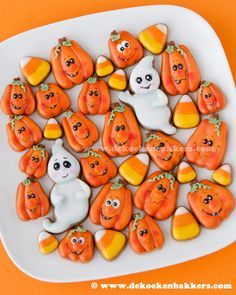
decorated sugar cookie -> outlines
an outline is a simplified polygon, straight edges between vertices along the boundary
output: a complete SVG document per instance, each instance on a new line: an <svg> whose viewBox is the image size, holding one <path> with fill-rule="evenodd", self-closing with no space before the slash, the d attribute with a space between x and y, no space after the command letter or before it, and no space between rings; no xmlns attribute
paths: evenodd
<svg viewBox="0 0 236 295"><path fill-rule="evenodd" d="M198 223L194 216L193 216L191 212L184 207L178 207L175 212L172 219L171 228L172 237L176 240L181 241L187 240L195 238L199 235L200 231L200 228Z"/></svg>
<svg viewBox="0 0 236 295"><path fill-rule="evenodd" d="M122 181L117 181L119 182L111 183L111 182L105 185L99 192L95 198L91 205L89 214L91 221L95 224L99 224L106 228L119 230L123 230L128 224L132 216L132 196L131 192L125 185Z"/></svg>
<svg viewBox="0 0 236 295"><path fill-rule="evenodd" d="M95 66L95 69L97 76L102 77L104 77L110 74L114 71L114 67L112 63L109 59L102 55L97 58Z"/></svg>
<svg viewBox="0 0 236 295"><path fill-rule="evenodd" d="M154 221L154 219L149 216L142 213L137 213L134 215L134 219L130 222L129 229L129 242L131 247L136 253L141 254L145 252L151 252L156 249L160 249L163 246L165 239L162 231L158 224Z"/></svg>
<svg viewBox="0 0 236 295"><path fill-rule="evenodd" d="M111 75L108 81L108 83L109 87L115 90L123 91L124 90L127 88L127 79L125 71L121 69L118 69Z"/></svg>
<svg viewBox="0 0 236 295"><path fill-rule="evenodd" d="M51 66L50 64L47 60L37 57L23 57L20 62L20 66L22 74L27 81L30 85L35 86L39 85L42 81L46 79L46 78L49 74L51 70Z"/></svg>
<svg viewBox="0 0 236 295"><path fill-rule="evenodd" d="M68 259L74 262L80 262L84 263L88 262L93 258L94 252L94 246L93 237L90 231L86 230L83 226L78 225L71 229L72 230L67 231L66 235L62 240L60 243L58 250L59 254L62 258Z"/></svg>
<svg viewBox="0 0 236 295"><path fill-rule="evenodd" d="M154 54L160 54L163 50L166 44L167 39L168 29L166 25L164 24L154 24L156 25L152 25L145 29L140 33L139 34L138 38L143 47L149 51Z"/></svg>
<svg viewBox="0 0 236 295"><path fill-rule="evenodd" d="M168 106L168 98L162 90L158 89L160 85L160 79L157 71L153 67L153 56L145 56L134 68L131 74L130 79L130 87L134 93L132 96L129 91L119 93L119 99L123 102L132 106L140 123L145 129L154 130L159 130L164 132L168 134L173 134L176 132L176 128L171 125L169 121L171 114L170 108Z"/></svg>
<svg viewBox="0 0 236 295"><path fill-rule="evenodd" d="M204 119L197 128L190 138L187 143L186 150L186 157L188 161L197 165L200 167L205 167L208 169L213 170L217 168L221 163L224 157L225 152L227 144L227 132L228 128L226 124L217 117L211 117L208 119Z"/></svg>
<svg viewBox="0 0 236 295"><path fill-rule="evenodd" d="M21 171L25 173L31 177L36 178L36 179L41 178L46 174L47 170L47 164L49 159L49 155L44 145L38 144L40 145L35 145L22 156L19 163L19 167Z"/></svg>
<svg viewBox="0 0 236 295"><path fill-rule="evenodd" d="M31 148L34 144L38 144L42 139L42 132L40 128L30 117L24 116L19 116L15 115L10 117L10 121L7 125L6 128L8 139L9 145L16 151L22 151L28 148Z"/></svg>
<svg viewBox="0 0 236 295"><path fill-rule="evenodd" d="M110 52L110 56L114 64L119 68L125 68L131 66L140 60L143 56L143 49L141 45L138 40L133 37L130 33L126 31L122 31L118 32L114 31L110 34L110 38L108 42L109 50Z"/></svg>
<svg viewBox="0 0 236 295"><path fill-rule="evenodd" d="M20 219L24 221L27 221L32 219L36 219L43 216L47 215L50 208L49 198L38 181L32 180L31 178L27 178L22 182L18 185L18 187L16 197L16 208L17 214Z"/></svg>
<svg viewBox="0 0 236 295"><path fill-rule="evenodd" d="M80 112L75 113L71 111L68 111L65 116L65 117L62 118L62 124L65 135L68 142L70 146L74 151L79 152L80 152L90 147L97 141L99 136L99 132L95 124L84 115Z"/></svg>
<svg viewBox="0 0 236 295"><path fill-rule="evenodd" d="M191 189L188 195L188 201L191 208L194 214L202 225L207 228L215 228L219 226L223 220L227 218L233 210L235 206L235 202L233 194L229 190L222 186L214 183L208 180L203 180L200 182L196 182L191 185Z"/></svg>
<svg viewBox="0 0 236 295"><path fill-rule="evenodd" d="M177 103L174 110L173 117L173 122L176 127L185 129L192 128L196 127L199 123L200 121L200 116L196 106L192 99L189 95L183 95Z"/></svg>
<svg viewBox="0 0 236 295"><path fill-rule="evenodd" d="M121 232L120 232L113 230L101 229L96 232L94 237L95 239L96 246L103 257L107 260L113 260L118 257L124 248L126 244L126 236Z"/></svg>
<svg viewBox="0 0 236 295"><path fill-rule="evenodd" d="M176 45L173 41L168 44L166 50L162 54L162 68L161 73L162 83L164 88L169 95L186 94L189 92L193 92L197 90L199 86L200 82L200 72L197 64L194 58L188 48L184 45Z"/></svg>
<svg viewBox="0 0 236 295"><path fill-rule="evenodd" d="M212 179L216 182L224 186L228 186L232 181L232 170L231 165L227 164L224 164L216 169L212 175Z"/></svg>
<svg viewBox="0 0 236 295"><path fill-rule="evenodd" d="M84 84L82 89L78 97L78 107L80 111L84 114L94 115L98 114L102 115L104 114L109 110L111 102L110 92L108 86L106 82L95 77L90 77Z"/></svg>
<svg viewBox="0 0 236 295"><path fill-rule="evenodd" d="M226 102L223 94L219 88L213 83L209 81L202 81L199 89L197 95L197 102L199 110L202 114L208 114L217 112L221 110L225 107Z"/></svg>
<svg viewBox="0 0 236 295"><path fill-rule="evenodd" d="M47 119L58 116L59 115L63 112L70 108L70 99L66 92L61 89L57 84L53 83L48 83L50 84L41 84L38 89L36 93L37 107L37 111L42 118Z"/></svg>
<svg viewBox="0 0 236 295"><path fill-rule="evenodd" d="M57 234L65 231L72 226L82 221L87 215L89 208L89 199L91 191L88 185L81 180L77 178L80 172L80 165L77 159L63 147L63 142L61 139L57 139L52 148L52 155L48 164L48 175L55 183L50 194L50 199L54 209L54 214L55 220L44 219L43 226L45 230L51 233Z"/></svg>
<svg viewBox="0 0 236 295"><path fill-rule="evenodd" d="M78 43L73 40L69 40L65 38L58 39L58 45L51 50L50 61L51 59L52 70L56 81L60 87L67 89L73 87L73 86L81 83L85 80L89 78L93 73L94 67L92 58L89 55L84 49L80 47Z"/></svg>
<svg viewBox="0 0 236 295"><path fill-rule="evenodd" d="M142 139L140 129L134 114L131 108L127 106L120 105L119 103L113 103L111 106L111 110L107 113L105 117L104 128L102 135L102 144L107 154L112 157L132 155L137 153L141 147Z"/></svg>
<svg viewBox="0 0 236 295"><path fill-rule="evenodd" d="M121 164L119 168L119 173L126 181L132 185L139 185L144 179L148 171L149 167L149 157L146 153L141 153L130 157Z"/></svg>
<svg viewBox="0 0 236 295"><path fill-rule="evenodd" d="M90 150L83 152L81 160L80 160L84 177L87 183L93 187L97 187L106 184L106 183L117 175L117 167L116 165L105 153L98 149L90 149Z"/></svg>
<svg viewBox="0 0 236 295"><path fill-rule="evenodd" d="M146 142L145 146L147 151L158 168L163 169L161 170L169 171L173 169L180 162L184 155L184 147L182 143L175 138L171 137L160 132L150 132L146 134Z"/></svg>
<svg viewBox="0 0 236 295"><path fill-rule="evenodd" d="M52 118L50 118L47 122L44 128L43 134L45 139L50 140L55 140L62 137L63 133L62 129L60 125L56 119Z"/></svg>
<svg viewBox="0 0 236 295"><path fill-rule="evenodd" d="M178 196L179 183L171 173L166 172L156 171L151 174L140 186L137 190L134 195L134 203L137 208L144 211L147 214L156 218L160 220L164 220L170 217L175 210Z"/></svg>
<svg viewBox="0 0 236 295"><path fill-rule="evenodd" d="M179 165L177 171L177 180L181 183L187 183L193 181L197 176L197 174L194 168L188 163L184 161L182 161Z"/></svg>
<svg viewBox="0 0 236 295"><path fill-rule="evenodd" d="M57 249L58 245L59 244L57 239L52 235L51 234L44 231L41 231L38 236L38 241L39 249L42 254L49 254L53 252Z"/></svg>
<svg viewBox="0 0 236 295"><path fill-rule="evenodd" d="M33 93L30 87L25 83L20 80L20 78L16 78L6 87L1 100L1 108L4 113L8 115L29 115L33 113L35 109L35 98Z"/></svg>

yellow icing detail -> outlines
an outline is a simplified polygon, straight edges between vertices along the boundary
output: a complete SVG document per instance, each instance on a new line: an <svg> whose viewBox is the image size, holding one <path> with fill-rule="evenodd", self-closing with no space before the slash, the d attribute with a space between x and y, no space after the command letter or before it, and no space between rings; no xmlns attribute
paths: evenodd
<svg viewBox="0 0 236 295"><path fill-rule="evenodd" d="M150 35L148 32L144 31L139 36L139 41L145 46L147 50L154 54L158 54L162 52L163 49L163 45L159 43L156 39L151 36Z"/></svg>
<svg viewBox="0 0 236 295"><path fill-rule="evenodd" d="M54 241L49 245L45 247L40 247L40 252L43 254L48 254L54 251L58 246L58 242L55 238L55 241Z"/></svg>
<svg viewBox="0 0 236 295"><path fill-rule="evenodd" d="M220 184L225 186L229 185L231 181L229 177L225 177L221 175L216 172L212 175L213 180Z"/></svg>
<svg viewBox="0 0 236 295"><path fill-rule="evenodd" d="M200 120L199 115L197 114L174 114L173 120L176 127L183 128L191 128L197 126Z"/></svg>
<svg viewBox="0 0 236 295"><path fill-rule="evenodd" d="M126 83L125 81L121 81L117 79L111 77L108 83L110 87L111 87L117 90L124 90L126 87Z"/></svg>
<svg viewBox="0 0 236 295"><path fill-rule="evenodd" d="M141 183L143 179L143 176L139 174L131 167L126 163L124 163L120 166L119 171L120 175L131 184L133 185L137 185Z"/></svg>
<svg viewBox="0 0 236 295"><path fill-rule="evenodd" d="M198 236L199 232L200 232L200 228L198 224L197 223L193 223L185 226L181 226L172 228L172 232L173 236L176 240L184 240L191 239L197 236Z"/></svg>
<svg viewBox="0 0 236 295"><path fill-rule="evenodd" d="M62 131L60 130L49 130L45 129L44 132L44 137L48 139L56 139L61 137L62 135Z"/></svg>
<svg viewBox="0 0 236 295"><path fill-rule="evenodd" d="M26 77L28 81L32 86L36 86L37 85L45 79L48 74L50 70L50 64L48 62L44 61L42 61L42 62L35 72L30 75Z"/></svg>
<svg viewBox="0 0 236 295"><path fill-rule="evenodd" d="M99 69L96 70L98 76L106 76L112 73L114 68L113 67L110 63L109 65L103 68Z"/></svg>
<svg viewBox="0 0 236 295"><path fill-rule="evenodd" d="M115 258L120 253L124 246L126 242L126 239L124 235L119 233L116 233L113 239L109 245L104 249L101 249L102 252L104 256L107 260L111 260Z"/></svg>
<svg viewBox="0 0 236 295"><path fill-rule="evenodd" d="M183 174L182 173L177 175L177 178L179 182L184 183L189 182L195 179L197 175L195 171L193 169L192 171L187 173Z"/></svg>

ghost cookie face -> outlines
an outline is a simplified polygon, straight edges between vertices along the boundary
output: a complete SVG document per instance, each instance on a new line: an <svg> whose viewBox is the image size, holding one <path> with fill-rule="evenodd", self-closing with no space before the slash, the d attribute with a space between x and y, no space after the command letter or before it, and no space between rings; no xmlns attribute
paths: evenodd
<svg viewBox="0 0 236 295"><path fill-rule="evenodd" d="M91 233L82 226L76 226L67 232L66 235L62 240L60 244L58 249L59 255L63 258L68 259L74 262L80 262L84 263L88 262L93 258L94 252L94 246L93 237Z"/></svg>
<svg viewBox="0 0 236 295"><path fill-rule="evenodd" d="M233 194L229 190L222 186L207 180L203 180L200 182L196 182L192 184L190 192L188 194L188 201L193 212L197 218L200 223L207 228L215 228L219 226L223 220L227 218L233 210L235 206L235 202Z"/></svg>
<svg viewBox="0 0 236 295"><path fill-rule="evenodd" d="M125 68L131 66L135 63L139 61L143 56L143 49L141 45L138 40L133 37L130 33L126 31L122 31L118 32L117 31L113 31L110 36L108 43L110 54L110 56L114 64L119 68Z"/></svg>

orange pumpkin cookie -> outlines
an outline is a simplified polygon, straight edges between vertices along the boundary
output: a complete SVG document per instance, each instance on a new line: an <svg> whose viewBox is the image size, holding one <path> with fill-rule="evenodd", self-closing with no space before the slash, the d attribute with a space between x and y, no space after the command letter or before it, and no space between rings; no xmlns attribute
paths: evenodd
<svg viewBox="0 0 236 295"><path fill-rule="evenodd" d="M86 230L83 226L78 225L67 232L65 237L62 240L58 248L59 255L63 258L68 259L74 262L80 262L84 263L88 262L93 258L94 252L94 246L93 237L90 231Z"/></svg>
<svg viewBox="0 0 236 295"><path fill-rule="evenodd" d="M160 132L150 132L146 134L146 144L145 144L147 152L148 152L154 162L157 166L159 168L165 171L169 171L173 169L180 162L184 155L184 148L183 144L176 139L165 134Z"/></svg>
<svg viewBox="0 0 236 295"><path fill-rule="evenodd" d="M85 149L90 147L98 140L99 134L98 130L95 124L84 115L80 112L75 113L71 111L67 111L66 115L62 120L62 124L66 138L70 146L74 151L79 152L83 151Z"/></svg>
<svg viewBox="0 0 236 295"><path fill-rule="evenodd" d="M93 73L94 67L92 59L87 52L78 45L78 43L73 40L69 40L64 38L58 40L58 45L51 50L50 61L51 59L52 70L56 81L60 87L67 89L73 87L73 86L81 83L85 80L89 78Z"/></svg>
<svg viewBox="0 0 236 295"><path fill-rule="evenodd" d="M132 216L132 194L130 190L126 188L125 184L121 181L115 183L111 183L111 182L107 184L101 189L91 205L89 214L91 221L95 224L100 224L105 228L114 229L119 231L124 229L128 224Z"/></svg>
<svg viewBox="0 0 236 295"><path fill-rule="evenodd" d="M106 114L105 119L104 127L102 135L102 143L105 150L108 155L112 157L121 156L126 156L130 154L136 154L141 147L142 139L140 129L134 114L131 108L127 106L120 105L119 103L113 103L111 106L111 110Z"/></svg>
<svg viewBox="0 0 236 295"><path fill-rule="evenodd" d="M50 207L49 199L45 192L44 191L40 183L29 178L28 178L21 183L20 183L17 190L16 201L16 208L17 214L20 219L24 221L27 221L31 219L36 219L43 216L47 215L49 211Z"/></svg>
<svg viewBox="0 0 236 295"><path fill-rule="evenodd" d="M201 84L197 94L197 102L199 110L202 114L208 114L217 112L221 110L225 107L226 102L223 94L219 88L213 83L209 81L203 81Z"/></svg>
<svg viewBox="0 0 236 295"><path fill-rule="evenodd" d="M102 115L104 114L109 110L111 102L110 92L108 86L106 82L95 77L90 77L84 84L82 89L78 97L78 107L80 111L84 114L94 115L98 114Z"/></svg>
<svg viewBox="0 0 236 295"><path fill-rule="evenodd" d="M36 93L37 107L37 111L41 117L47 119L58 116L59 115L63 112L70 108L70 99L66 92L61 89L57 84L53 83L48 83L50 84L41 84L37 92Z"/></svg>
<svg viewBox="0 0 236 295"><path fill-rule="evenodd" d="M165 239L162 231L158 224L154 221L154 219L147 215L146 216L142 213L137 213L134 215L134 219L130 222L129 227L129 242L131 247L136 253L141 254L145 252L150 252L156 249L160 249L163 246Z"/></svg>
<svg viewBox="0 0 236 295"><path fill-rule="evenodd" d="M125 68L131 66L137 62L142 58L144 53L141 45L138 40L133 37L130 33L126 31L122 31L118 32L117 31L113 31L110 36L108 43L110 54L110 56L114 64L119 68Z"/></svg>
<svg viewBox="0 0 236 295"><path fill-rule="evenodd" d="M49 158L49 154L44 145L38 144L40 145L35 145L27 152L22 156L19 163L19 167L21 171L27 174L31 177L37 178L37 179L41 178L46 175L47 169L47 165Z"/></svg>
<svg viewBox="0 0 236 295"><path fill-rule="evenodd" d="M235 202L233 194L229 190L222 186L214 183L208 180L203 180L200 182L196 182L191 185L191 189L188 195L188 201L191 208L200 223L207 228L215 228L219 226L223 220L225 220L233 210L235 206Z"/></svg>
<svg viewBox="0 0 236 295"><path fill-rule="evenodd" d="M134 195L134 203L137 208L144 211L147 214L156 218L156 219L163 220L168 219L175 210L178 196L179 183L171 173L166 172L156 171L149 176L141 185L137 190Z"/></svg>
<svg viewBox="0 0 236 295"><path fill-rule="evenodd" d="M200 82L200 72L197 64L188 48L184 45L176 45L173 41L168 44L166 50L162 54L162 68L161 72L162 82L164 88L169 95L186 94L190 92L196 91L199 86Z"/></svg>
<svg viewBox="0 0 236 295"><path fill-rule="evenodd" d="M82 155L82 157L80 161L82 168L84 177L87 183L92 186L95 187L106 184L106 183L117 175L117 167L115 163L104 153L101 150L97 149L90 149L92 150L85 151Z"/></svg>
<svg viewBox="0 0 236 295"><path fill-rule="evenodd" d="M22 82L19 78L15 78L6 88L2 97L1 102L1 108L4 113L8 115L29 115L33 113L35 109L35 98L33 93L31 89L27 84Z"/></svg>
<svg viewBox="0 0 236 295"><path fill-rule="evenodd" d="M108 75L112 73L114 71L114 67L112 63L109 59L102 55L98 57L96 61L95 68L96 73L99 77L103 77Z"/></svg>
<svg viewBox="0 0 236 295"><path fill-rule="evenodd" d="M200 167L206 167L207 169L214 170L219 166L223 159L226 150L227 140L227 129L228 129L226 124L216 117L211 117L211 118L203 120L191 136L187 143L186 150L186 157L188 161L197 165Z"/></svg>
<svg viewBox="0 0 236 295"><path fill-rule="evenodd" d="M38 144L42 139L42 132L40 128L33 120L26 116L16 116L16 115L10 117L10 121L7 125L6 128L8 139L9 145L16 151L22 151L28 148L31 148L34 144Z"/></svg>

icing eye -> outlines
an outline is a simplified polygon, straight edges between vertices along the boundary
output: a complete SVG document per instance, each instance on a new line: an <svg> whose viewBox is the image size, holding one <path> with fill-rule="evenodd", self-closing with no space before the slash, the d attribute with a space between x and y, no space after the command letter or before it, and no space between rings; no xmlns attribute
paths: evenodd
<svg viewBox="0 0 236 295"><path fill-rule="evenodd" d="M152 80L152 76L149 74L145 76L145 78L147 81L151 81Z"/></svg>
<svg viewBox="0 0 236 295"><path fill-rule="evenodd" d="M125 126L123 125L121 125L120 128L121 130L125 130Z"/></svg>
<svg viewBox="0 0 236 295"><path fill-rule="evenodd" d="M208 146L212 146L213 145L213 141L211 140L208 141Z"/></svg>
<svg viewBox="0 0 236 295"><path fill-rule="evenodd" d="M66 66L69 67L70 65L70 61L66 61Z"/></svg>
<svg viewBox="0 0 236 295"><path fill-rule="evenodd" d="M162 141L159 145L160 147L164 147L165 145Z"/></svg>
<svg viewBox="0 0 236 295"><path fill-rule="evenodd" d="M95 161L94 164L97 165L100 163L97 161Z"/></svg>
<svg viewBox="0 0 236 295"><path fill-rule="evenodd" d="M166 188L162 188L162 192L165 193L166 192Z"/></svg>
<svg viewBox="0 0 236 295"><path fill-rule="evenodd" d="M206 95L205 93L204 98L207 99L208 97L207 93Z"/></svg>
<svg viewBox="0 0 236 295"><path fill-rule="evenodd" d="M208 198L206 198L202 201L206 204L209 204L209 202Z"/></svg>
<svg viewBox="0 0 236 295"><path fill-rule="evenodd" d="M35 194L33 192L31 195L31 198L35 198Z"/></svg>
<svg viewBox="0 0 236 295"><path fill-rule="evenodd" d="M60 165L57 161L56 164L55 162L53 166L54 170L59 170L60 169Z"/></svg>
<svg viewBox="0 0 236 295"><path fill-rule="evenodd" d="M83 245L85 241L84 237L80 237L79 239L78 237L78 243L82 245L82 243Z"/></svg>
<svg viewBox="0 0 236 295"><path fill-rule="evenodd" d="M73 128L74 131L77 131L78 128L77 125L74 125Z"/></svg>
<svg viewBox="0 0 236 295"><path fill-rule="evenodd" d="M123 44L119 44L117 45L117 49L119 52L123 52L125 50L125 46L124 48Z"/></svg>
<svg viewBox="0 0 236 295"><path fill-rule="evenodd" d="M159 184L157 188L158 190L162 190L162 184Z"/></svg>
<svg viewBox="0 0 236 295"><path fill-rule="evenodd" d="M143 231L139 231L139 235L142 236L143 236L144 232L143 234Z"/></svg>
<svg viewBox="0 0 236 295"><path fill-rule="evenodd" d="M34 156L31 158L33 162L34 160L35 162L35 157Z"/></svg>
<svg viewBox="0 0 236 295"><path fill-rule="evenodd" d="M27 197L27 199L31 199L31 195L28 194Z"/></svg>
<svg viewBox="0 0 236 295"><path fill-rule="evenodd" d="M52 92L50 92L49 96L52 97L54 96L54 93Z"/></svg>
<svg viewBox="0 0 236 295"><path fill-rule="evenodd" d="M37 162L39 162L39 158L35 158L35 162L39 163Z"/></svg>
<svg viewBox="0 0 236 295"><path fill-rule="evenodd" d="M22 99L21 98L24 96L22 94L18 94L18 98Z"/></svg>
<svg viewBox="0 0 236 295"><path fill-rule="evenodd" d="M207 195L207 199L210 200L214 199L213 198L211 195Z"/></svg>
<svg viewBox="0 0 236 295"><path fill-rule="evenodd" d="M98 96L98 91L94 91L94 95L97 96Z"/></svg>
<svg viewBox="0 0 236 295"><path fill-rule="evenodd" d="M65 161L64 160L63 165L65 168L70 168L71 167L71 163L69 161Z"/></svg>
<svg viewBox="0 0 236 295"><path fill-rule="evenodd" d="M109 199L107 199L105 203L106 206L110 206L112 203L113 202Z"/></svg>
<svg viewBox="0 0 236 295"><path fill-rule="evenodd" d="M73 237L71 240L71 243L74 244L77 242L77 238Z"/></svg>
<svg viewBox="0 0 236 295"><path fill-rule="evenodd" d="M176 66L178 65L173 65L172 67L173 71L176 71L178 67Z"/></svg>
<svg viewBox="0 0 236 295"><path fill-rule="evenodd" d="M207 144L208 143L208 139L204 138L202 142L204 143L202 144Z"/></svg>
<svg viewBox="0 0 236 295"><path fill-rule="evenodd" d="M18 131L18 134L21 134L21 129L18 129L17 133Z"/></svg>
<svg viewBox="0 0 236 295"><path fill-rule="evenodd" d="M90 167L93 168L94 168L95 165L94 164L90 164Z"/></svg>
<svg viewBox="0 0 236 295"><path fill-rule="evenodd" d="M120 206L120 201L118 199L114 199L116 200L113 200L112 205L114 208L119 208Z"/></svg>
<svg viewBox="0 0 236 295"><path fill-rule="evenodd" d="M70 64L74 64L75 62L73 58L70 59Z"/></svg>
<svg viewBox="0 0 236 295"><path fill-rule="evenodd" d="M19 96L15 93L13 95L14 100L15 99Z"/></svg>
<svg viewBox="0 0 236 295"><path fill-rule="evenodd" d="M148 232L147 228L146 230L145 228L143 231L143 234L147 234Z"/></svg>
<svg viewBox="0 0 236 295"><path fill-rule="evenodd" d="M137 77L136 80L137 83L140 84L142 83L142 78L141 77Z"/></svg>
<svg viewBox="0 0 236 295"><path fill-rule="evenodd" d="M93 91L89 91L89 96L92 96L93 95Z"/></svg>
<svg viewBox="0 0 236 295"><path fill-rule="evenodd" d="M178 67L179 69L183 69L183 65L180 63L179 62Z"/></svg>
<svg viewBox="0 0 236 295"><path fill-rule="evenodd" d="M22 127L21 130L21 132L25 131L25 127Z"/></svg>
<svg viewBox="0 0 236 295"><path fill-rule="evenodd" d="M48 94L46 94L45 97L46 101L47 100L50 98Z"/></svg>
<svg viewBox="0 0 236 295"><path fill-rule="evenodd" d="M129 42L124 40L123 42L122 40L122 44L125 48L129 48L130 47L130 43Z"/></svg>
<svg viewBox="0 0 236 295"><path fill-rule="evenodd" d="M161 150L160 149L160 146L156 146L155 149L157 151Z"/></svg>
<svg viewBox="0 0 236 295"><path fill-rule="evenodd" d="M120 129L120 126L116 126L115 129L117 131L121 130Z"/></svg>
<svg viewBox="0 0 236 295"><path fill-rule="evenodd" d="M76 125L79 127L83 124L79 122L78 121Z"/></svg>
<svg viewBox="0 0 236 295"><path fill-rule="evenodd" d="M210 94L209 92L208 97L211 97L211 93Z"/></svg>

